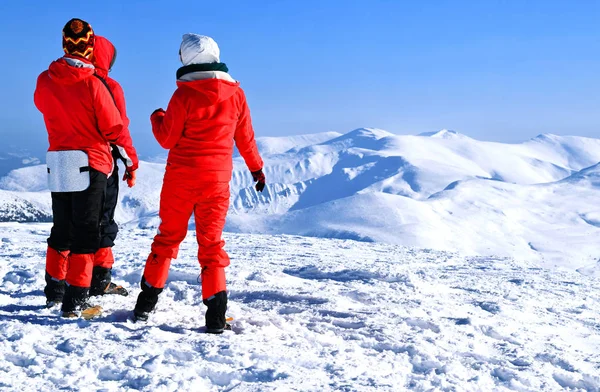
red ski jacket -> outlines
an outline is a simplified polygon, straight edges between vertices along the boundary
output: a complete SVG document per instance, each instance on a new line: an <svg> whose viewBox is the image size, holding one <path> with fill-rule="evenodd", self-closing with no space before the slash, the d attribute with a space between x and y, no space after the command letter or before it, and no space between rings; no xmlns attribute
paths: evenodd
<svg viewBox="0 0 600 392"><path fill-rule="evenodd" d="M199 168L197 178L211 181L230 182L233 166L232 161L234 142L251 171L257 171L263 168L263 162L258 152L245 95L239 84L224 72L207 71L209 72L196 72L184 75L177 81L178 88L173 95L166 111L156 111L151 117L153 133L161 146L169 151L168 164Z"/></svg>
<svg viewBox="0 0 600 392"><path fill-rule="evenodd" d="M109 77L109 72L116 58L116 51L114 46L109 40L104 37L96 35L95 38L93 63L96 68L96 73L106 81L107 85L111 92L118 110L120 111L124 127L122 139L124 146L122 147L117 146L120 154L129 171L133 171L137 169L139 164L139 160L129 131L129 120L127 116L125 99L123 90L120 84L115 80Z"/></svg>
<svg viewBox="0 0 600 392"><path fill-rule="evenodd" d="M49 151L76 150L83 150L89 155L89 165L93 168L108 175L113 169L113 163L109 143L124 146L123 123L121 116L108 90L101 80L94 76L95 68L86 61L78 58L64 57L51 63L48 70L41 73L38 78L34 98L35 105L43 115L48 134L49 146Z"/></svg>

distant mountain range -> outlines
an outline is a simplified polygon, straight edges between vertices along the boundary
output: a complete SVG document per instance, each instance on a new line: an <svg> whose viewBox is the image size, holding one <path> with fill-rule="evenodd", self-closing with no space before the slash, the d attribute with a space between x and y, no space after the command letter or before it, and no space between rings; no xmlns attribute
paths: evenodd
<svg viewBox="0 0 600 392"><path fill-rule="evenodd" d="M456 132L446 130L414 136L400 136L378 129L360 128L346 134L328 133L276 138L258 138L258 143L265 160L268 186L262 195L252 188L251 176L239 155L235 154L231 206L226 229L230 231L276 234L280 233L377 241L428 248L459 251L468 254L508 255L527 260L537 259L574 268L595 263L600 256L600 139L543 134L523 143L512 144L478 141ZM50 206L44 165L37 165L11 171L0 180L0 221L36 221L50 219ZM164 163L141 162L137 187L123 190L117 213L118 220L125 225L153 226L158 223L157 213Z"/></svg>

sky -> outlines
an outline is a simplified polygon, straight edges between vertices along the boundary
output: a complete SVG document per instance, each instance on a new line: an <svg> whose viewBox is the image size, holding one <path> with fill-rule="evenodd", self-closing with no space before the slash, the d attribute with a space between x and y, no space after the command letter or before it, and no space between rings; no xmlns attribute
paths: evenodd
<svg viewBox="0 0 600 392"><path fill-rule="evenodd" d="M70 18L79 17L90 22L97 34L107 36L116 46L119 54L111 76L123 85L127 101L132 135L142 157L162 152L152 135L148 116L158 107L166 107L174 89L181 36L189 31L214 37L221 49L221 57L247 94L257 136L280 136L330 131L345 132L361 127L377 127L399 134L415 134L448 128L482 140L519 142L543 133L600 137L600 1L517 1L403 1L399 0L335 1L236 1L220 2L116 1L25 1L7 0L0 2L0 49L3 53L0 70L0 131L6 140L47 143L43 121L32 100L37 75L62 54L61 29Z"/></svg>

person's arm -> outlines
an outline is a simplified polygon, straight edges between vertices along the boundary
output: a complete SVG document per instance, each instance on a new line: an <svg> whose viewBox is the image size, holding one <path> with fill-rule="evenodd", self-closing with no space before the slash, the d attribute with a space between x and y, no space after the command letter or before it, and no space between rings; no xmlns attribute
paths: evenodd
<svg viewBox="0 0 600 392"><path fill-rule="evenodd" d="M240 88L241 99L240 97L240 112L234 136L235 143L248 168L252 172L260 171L263 167L263 161L259 154L255 139L250 113L244 93Z"/></svg>
<svg viewBox="0 0 600 392"><path fill-rule="evenodd" d="M255 139L254 131L252 125L250 113L244 92L240 89L238 94L240 94L240 112L234 136L235 143L248 168L251 172L253 180L256 182L255 189L262 193L266 185L266 178L263 169L264 164L262 159L259 154Z"/></svg>
<svg viewBox="0 0 600 392"><path fill-rule="evenodd" d="M123 90L119 83L111 79L109 83L113 93L115 103L121 115L124 127L122 139L124 143L124 146L116 146L119 152L119 154L128 172L133 172L139 167L139 161L136 150L133 144L129 129L129 120L127 115L125 99Z"/></svg>
<svg viewBox="0 0 600 392"><path fill-rule="evenodd" d="M165 112L162 108L154 111L151 116L151 120L153 133L156 139L161 146L166 149L171 149L177 144L183 133L186 117L186 111L184 102L179 89L175 91Z"/></svg>
<svg viewBox="0 0 600 392"><path fill-rule="evenodd" d="M36 84L36 88L34 92L34 103L37 109L43 114L44 112L43 100L41 98L41 89L44 87L40 86L43 84L43 79L45 76L46 71L38 76L37 82Z"/></svg>
<svg viewBox="0 0 600 392"><path fill-rule="evenodd" d="M124 146L123 123L120 113L107 86L95 77L90 79L94 109L96 117L98 129L108 142L122 147Z"/></svg>

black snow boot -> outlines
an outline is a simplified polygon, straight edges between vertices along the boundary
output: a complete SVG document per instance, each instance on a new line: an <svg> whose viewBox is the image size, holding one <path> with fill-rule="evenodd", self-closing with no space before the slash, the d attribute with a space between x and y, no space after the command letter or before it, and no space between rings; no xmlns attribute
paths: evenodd
<svg viewBox="0 0 600 392"><path fill-rule="evenodd" d="M209 298L202 301L208 308L205 315L206 327L206 333L221 334L225 330L231 328L226 322L225 314L227 309L227 291L221 291Z"/></svg>
<svg viewBox="0 0 600 392"><path fill-rule="evenodd" d="M89 288L78 287L71 285L66 285L66 288L62 306L62 317L67 318L76 318L80 316L86 319L90 319L100 315L103 309L99 306L94 306L88 303L87 300Z"/></svg>
<svg viewBox="0 0 600 392"><path fill-rule="evenodd" d="M124 287L111 282L111 273L112 269L97 266L93 268L91 285L90 292L89 296L97 296L102 295L115 294L124 296L128 296L128 291Z"/></svg>
<svg viewBox="0 0 600 392"><path fill-rule="evenodd" d="M159 295L163 290L162 288L155 288L149 285L146 281L143 276L140 285L142 290L139 295L134 310L134 321L147 321L149 315L154 309L157 303Z"/></svg>
<svg viewBox="0 0 600 392"><path fill-rule="evenodd" d="M46 296L46 307L50 308L62 302L65 294L65 280L57 280L52 277L48 272L45 272L46 287L44 288L44 292Z"/></svg>

